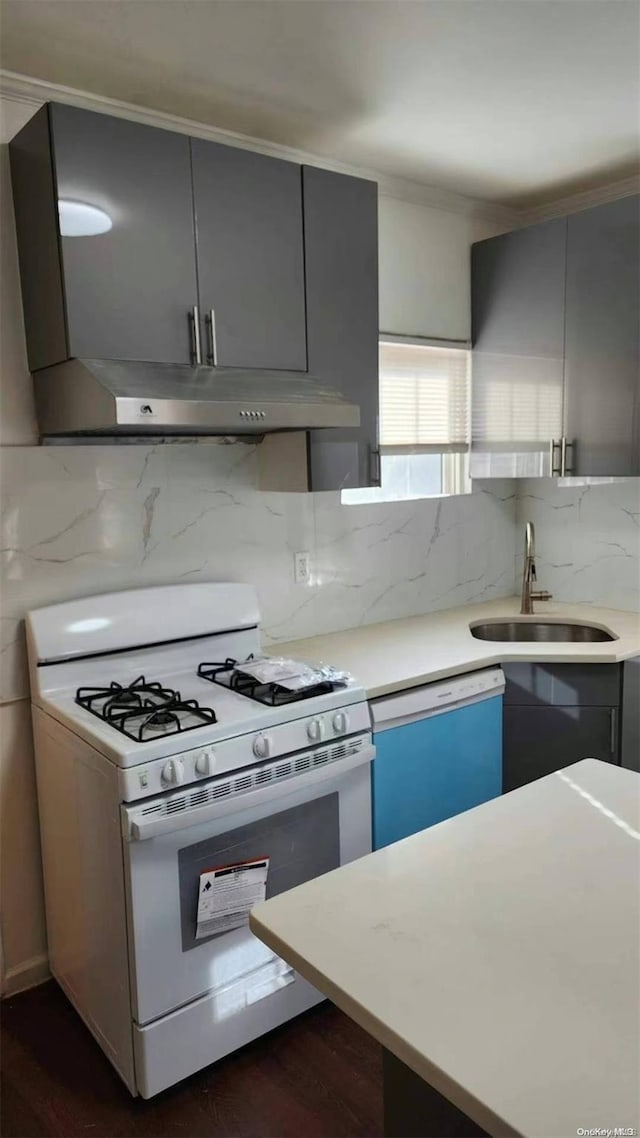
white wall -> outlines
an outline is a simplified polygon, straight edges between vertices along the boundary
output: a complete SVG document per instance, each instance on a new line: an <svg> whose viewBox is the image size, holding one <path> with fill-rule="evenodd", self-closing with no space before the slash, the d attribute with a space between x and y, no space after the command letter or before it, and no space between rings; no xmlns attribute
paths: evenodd
<svg viewBox="0 0 640 1138"><path fill-rule="evenodd" d="M0 907L1 962L0 989L9 992L36 983L47 974L46 942L30 711L29 703L25 698L14 699L0 695ZM0 455L9 453L7 444L31 444L37 439L31 378L27 369L7 147L0 146ZM0 670L15 658L12 631L16 626L8 615L7 602L8 575L4 565L0 598ZM0 138L3 142L14 134L30 116L34 109L0 99Z"/></svg>
<svg viewBox="0 0 640 1138"><path fill-rule="evenodd" d="M45 926L42 896L42 882L29 700L22 699L16 702L0 704L0 880L3 953L5 972L1 978L3 990L18 990L44 978L47 973Z"/></svg>
<svg viewBox="0 0 640 1138"><path fill-rule="evenodd" d="M342 507L338 494L292 495L258 493L255 446L214 444L143 447L37 447L31 381L27 370L7 155L4 145L0 157L0 200L2 243L0 397L2 401L0 467L3 590L0 650L0 720L3 742L0 763L2 922L6 990L16 990L46 974L46 954L23 625L24 611L61 599L134 585L186 580L247 580L257 585L268 640L272 642L512 593L514 497L510 484L496 484L465 498L357 507ZM468 336L469 244L478 224L459 214L380 197L381 313L385 330L462 338ZM35 108L4 103L3 139L10 138ZM294 585L292 567L294 550L311 551L311 584L305 587ZM437 264L437 284L430 283Z"/></svg>
<svg viewBox="0 0 640 1138"><path fill-rule="evenodd" d="M466 340L470 339L470 245L474 242L504 231L505 226L498 223L423 205L380 194L379 205L380 330L389 333Z"/></svg>

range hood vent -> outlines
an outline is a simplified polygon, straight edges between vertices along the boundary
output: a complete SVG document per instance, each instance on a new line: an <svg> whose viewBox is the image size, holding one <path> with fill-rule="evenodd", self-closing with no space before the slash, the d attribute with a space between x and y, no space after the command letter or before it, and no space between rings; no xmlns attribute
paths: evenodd
<svg viewBox="0 0 640 1138"><path fill-rule="evenodd" d="M89 359L74 359L36 372L34 378L39 425L41 436L152 436L260 435L279 431L359 427L360 409L335 390L305 373L265 371Z"/></svg>

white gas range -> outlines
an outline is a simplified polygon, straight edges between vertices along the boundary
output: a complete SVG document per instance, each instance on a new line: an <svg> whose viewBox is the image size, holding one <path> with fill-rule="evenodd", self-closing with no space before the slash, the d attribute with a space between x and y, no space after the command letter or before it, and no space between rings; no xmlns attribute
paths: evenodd
<svg viewBox="0 0 640 1138"><path fill-rule="evenodd" d="M249 906L371 851L370 764L374 756L366 696L354 680L326 666L306 671L260 655L259 612L252 587L232 584L196 584L133 590L65 603L29 613L27 624L50 963L55 976L131 1090L147 1098L311 1006L322 997L247 931Z"/></svg>

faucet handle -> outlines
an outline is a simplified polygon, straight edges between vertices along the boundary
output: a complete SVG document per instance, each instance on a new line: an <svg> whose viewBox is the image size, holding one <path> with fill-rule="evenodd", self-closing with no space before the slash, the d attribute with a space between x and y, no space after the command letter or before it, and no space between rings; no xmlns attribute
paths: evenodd
<svg viewBox="0 0 640 1138"><path fill-rule="evenodd" d="M531 601L548 601L552 599L553 595L549 591L545 590L539 590L537 591L531 591L530 596Z"/></svg>

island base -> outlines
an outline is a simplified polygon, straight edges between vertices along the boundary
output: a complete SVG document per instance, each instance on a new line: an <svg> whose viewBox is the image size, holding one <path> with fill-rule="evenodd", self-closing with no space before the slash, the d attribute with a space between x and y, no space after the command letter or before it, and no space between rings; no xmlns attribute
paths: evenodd
<svg viewBox="0 0 640 1138"><path fill-rule="evenodd" d="M479 1138L488 1138L487 1133L454 1105L385 1048L383 1048L384 1128L385 1138Z"/></svg>

